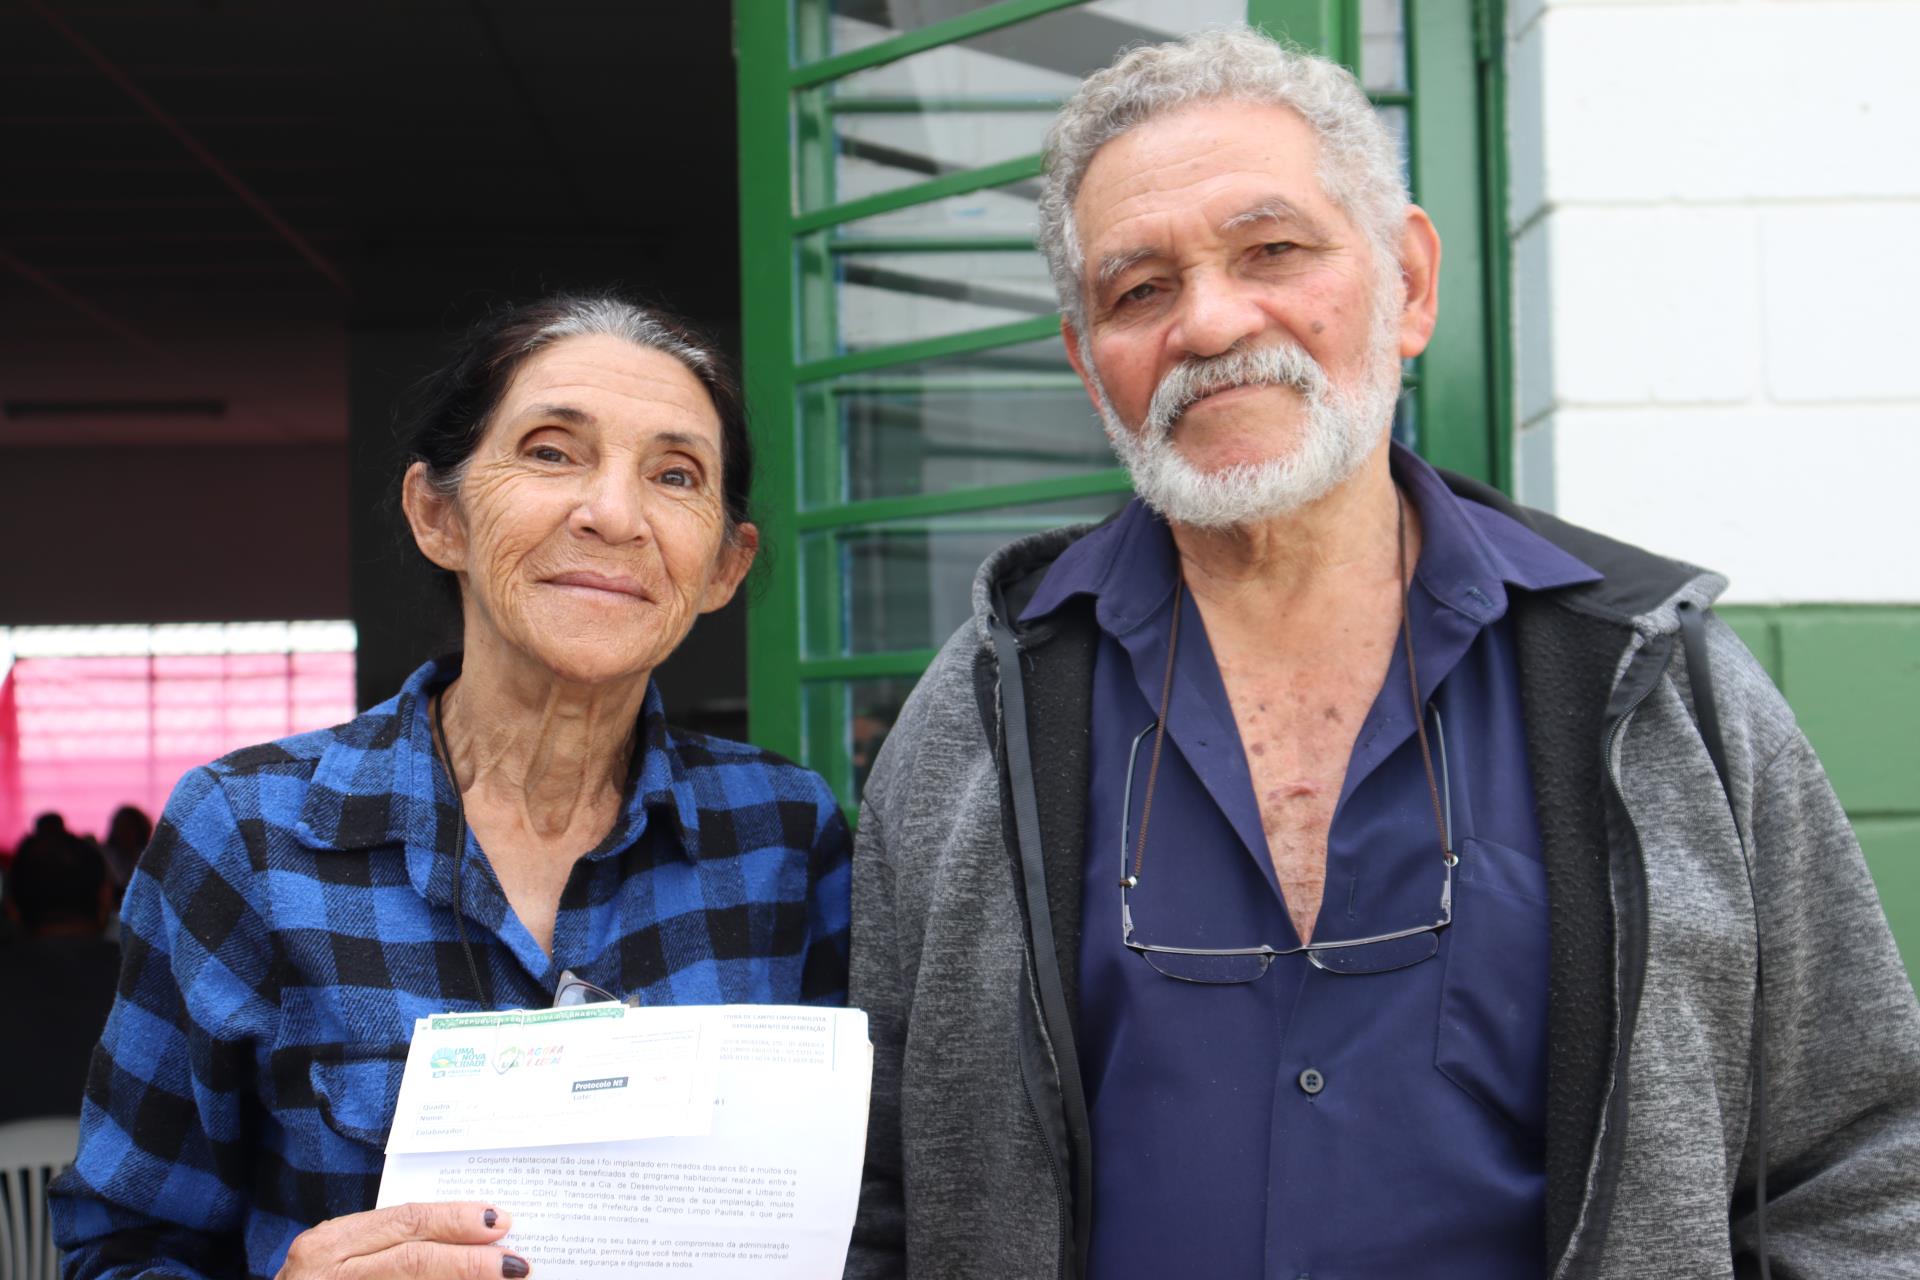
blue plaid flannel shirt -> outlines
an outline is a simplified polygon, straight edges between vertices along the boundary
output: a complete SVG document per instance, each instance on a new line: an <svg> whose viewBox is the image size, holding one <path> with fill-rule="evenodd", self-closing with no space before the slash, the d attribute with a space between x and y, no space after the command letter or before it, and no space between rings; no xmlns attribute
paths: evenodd
<svg viewBox="0 0 1920 1280"><path fill-rule="evenodd" d="M180 781L124 901L120 992L88 1074L77 1163L54 1186L51 1208L67 1277L274 1275L295 1235L325 1218L372 1208L413 1021L440 1010L549 1005L563 970L643 1003L844 1002L849 924L849 828L820 777L755 748L668 729L657 687L647 692L640 734L645 753L616 828L578 863L562 896L550 959L513 914L484 856L470 843L463 879L464 916L485 991L476 993L453 923L455 794L430 745L429 698L456 673L447 662L420 668L397 696L342 726L239 751Z"/></svg>

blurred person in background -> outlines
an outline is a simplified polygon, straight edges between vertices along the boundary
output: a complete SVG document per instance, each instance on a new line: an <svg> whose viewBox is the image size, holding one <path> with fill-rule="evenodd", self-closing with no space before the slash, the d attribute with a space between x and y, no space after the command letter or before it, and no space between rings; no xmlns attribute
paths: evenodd
<svg viewBox="0 0 1920 1280"><path fill-rule="evenodd" d="M22 836L15 850L7 856L6 866L10 875L13 861L37 838L59 839L70 833L63 815L52 810L37 815L30 830ZM18 919L10 912L0 911L0 942L15 937L19 928Z"/></svg>
<svg viewBox="0 0 1920 1280"><path fill-rule="evenodd" d="M63 815L53 811L47 811L36 816L31 830L21 843L23 848L26 840L38 837L55 837L67 834L69 829Z"/></svg>
<svg viewBox="0 0 1920 1280"><path fill-rule="evenodd" d="M141 808L131 804L125 804L118 808L112 816L102 850L116 886L115 900L116 906L153 833L153 822Z"/></svg>
<svg viewBox="0 0 1920 1280"><path fill-rule="evenodd" d="M33 1043L33 1051L0 1054L0 1121L46 1116L78 1116L89 1058L114 1000L120 961L119 947L102 936L109 914L110 886L103 855L92 840L73 834L62 824L41 826L21 844L9 875L4 902L16 935L0 948L0 1023Z"/></svg>
<svg viewBox="0 0 1920 1280"><path fill-rule="evenodd" d="M749 746L670 729L654 673L702 614L726 605L747 573L759 541L747 511L752 451L738 383L713 348L673 317L611 296L563 297L500 312L482 323L422 390L400 497L416 546L458 594L463 652L419 668L395 696L345 725L237 752L182 779L168 803L122 910L127 969L90 1078L77 1161L53 1191L55 1228L69 1280L115 1273L127 1262L195 1276L526 1276L530 1261L495 1244L510 1228L512 1206L469 1203L372 1209L412 1026L421 1015L623 998L642 1003L842 1003L846 985L850 834L836 799L821 777Z"/></svg>
<svg viewBox="0 0 1920 1280"><path fill-rule="evenodd" d="M118 943L120 926L119 911L128 885L153 832L152 820L138 806L126 804L117 809L111 817L107 836L102 847L110 878L110 910L105 936Z"/></svg>

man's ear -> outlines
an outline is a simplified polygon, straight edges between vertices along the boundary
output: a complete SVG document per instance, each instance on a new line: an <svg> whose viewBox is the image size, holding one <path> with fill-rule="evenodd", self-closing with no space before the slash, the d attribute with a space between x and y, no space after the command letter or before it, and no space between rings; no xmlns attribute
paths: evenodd
<svg viewBox="0 0 1920 1280"><path fill-rule="evenodd" d="M1437 230L1424 210L1410 204L1402 232L1400 248L1400 272L1404 287L1404 299L1399 319L1399 351L1402 358L1411 358L1425 351L1436 325L1441 254L1441 245Z"/></svg>
<svg viewBox="0 0 1920 1280"><path fill-rule="evenodd" d="M1101 409L1099 398L1094 389L1094 383L1082 353L1081 337L1069 318L1063 313L1061 319L1061 331L1068 359L1072 367L1081 380L1096 413Z"/></svg>
<svg viewBox="0 0 1920 1280"><path fill-rule="evenodd" d="M402 506L417 546L425 557L438 567L456 572L464 570L466 547L465 531L453 502L429 482L426 464L416 460L406 471L402 487Z"/></svg>
<svg viewBox="0 0 1920 1280"><path fill-rule="evenodd" d="M720 552L720 562L702 597L698 610L702 613L713 612L725 606L733 598L755 559L760 541L757 525L743 521L735 527L730 537L724 542Z"/></svg>

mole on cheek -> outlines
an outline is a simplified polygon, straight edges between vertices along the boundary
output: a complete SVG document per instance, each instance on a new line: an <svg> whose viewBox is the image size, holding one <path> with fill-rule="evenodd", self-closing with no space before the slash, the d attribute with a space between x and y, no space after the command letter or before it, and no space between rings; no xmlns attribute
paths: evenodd
<svg viewBox="0 0 1920 1280"><path fill-rule="evenodd" d="M1324 322L1316 321L1311 326L1311 332L1316 335L1322 334L1325 330L1325 326Z"/></svg>

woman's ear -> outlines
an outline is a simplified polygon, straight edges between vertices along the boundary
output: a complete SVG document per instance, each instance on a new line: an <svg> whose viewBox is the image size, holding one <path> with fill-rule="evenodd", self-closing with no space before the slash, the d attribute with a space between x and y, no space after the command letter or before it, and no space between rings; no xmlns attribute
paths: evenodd
<svg viewBox="0 0 1920 1280"><path fill-rule="evenodd" d="M443 569L458 572L464 570L466 547L465 532L453 501L431 484L425 462L414 461L403 477L402 506L418 548L430 562Z"/></svg>
<svg viewBox="0 0 1920 1280"><path fill-rule="evenodd" d="M723 607L733 598L751 566L757 553L760 538L757 526L747 521L735 526L723 542L715 572L708 584L699 607L701 613L713 612Z"/></svg>

